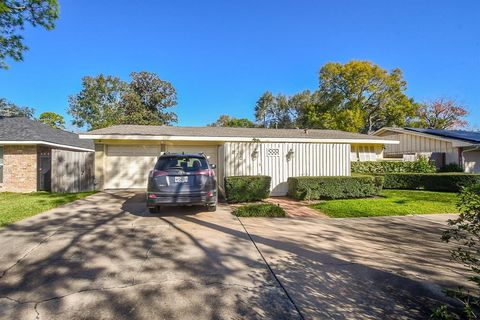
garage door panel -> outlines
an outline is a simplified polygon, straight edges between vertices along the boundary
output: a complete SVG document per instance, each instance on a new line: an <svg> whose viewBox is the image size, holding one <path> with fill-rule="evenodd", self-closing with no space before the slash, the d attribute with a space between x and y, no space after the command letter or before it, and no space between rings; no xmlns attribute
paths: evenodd
<svg viewBox="0 0 480 320"><path fill-rule="evenodd" d="M213 164L217 164L217 146L192 146L184 145L186 146L178 145L176 146L167 146L167 150L168 152L177 153L182 153L180 152L189 153L200 153L202 152L206 154L209 158L209 163Z"/></svg>
<svg viewBox="0 0 480 320"><path fill-rule="evenodd" d="M108 189L131 188L146 188L148 179L149 172L153 169L158 157L160 154L160 146L136 145L110 145L107 147L106 168L106 175L105 188Z"/></svg>
<svg viewBox="0 0 480 320"><path fill-rule="evenodd" d="M105 161L105 189L138 188L146 188L148 180L148 174L153 169L158 158L161 152L160 146L148 145L108 145ZM217 146L193 146L168 146L166 151L178 153L180 152L191 153L195 153L204 152L209 158L209 162L213 164L217 164Z"/></svg>

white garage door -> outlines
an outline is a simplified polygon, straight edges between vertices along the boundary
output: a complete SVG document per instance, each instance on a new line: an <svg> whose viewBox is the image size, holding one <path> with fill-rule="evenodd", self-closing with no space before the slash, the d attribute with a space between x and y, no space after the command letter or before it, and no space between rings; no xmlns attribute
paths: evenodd
<svg viewBox="0 0 480 320"><path fill-rule="evenodd" d="M180 145L177 145L173 146L167 146L166 148L168 152L177 153L200 153L202 152L206 154L208 158L210 164L214 164L218 165L217 156L217 146L205 146L197 145L199 146L189 145L184 146Z"/></svg>
<svg viewBox="0 0 480 320"><path fill-rule="evenodd" d="M134 188L146 188L149 173L153 168L161 151L160 150L160 146L142 145L108 145L105 166L105 189Z"/></svg>

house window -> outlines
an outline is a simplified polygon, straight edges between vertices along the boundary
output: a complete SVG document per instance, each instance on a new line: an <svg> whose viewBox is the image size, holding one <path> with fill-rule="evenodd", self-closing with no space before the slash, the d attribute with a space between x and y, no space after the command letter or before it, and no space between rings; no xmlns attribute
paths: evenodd
<svg viewBox="0 0 480 320"><path fill-rule="evenodd" d="M3 183L3 146L0 146L0 184Z"/></svg>
<svg viewBox="0 0 480 320"><path fill-rule="evenodd" d="M267 156L270 157L278 157L280 154L280 150L277 148L269 148L265 151L267 151Z"/></svg>

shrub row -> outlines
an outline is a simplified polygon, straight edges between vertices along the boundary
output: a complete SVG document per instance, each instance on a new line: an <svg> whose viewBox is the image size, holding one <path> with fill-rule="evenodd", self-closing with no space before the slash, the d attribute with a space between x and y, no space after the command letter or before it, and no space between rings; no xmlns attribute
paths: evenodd
<svg viewBox="0 0 480 320"><path fill-rule="evenodd" d="M423 157L415 161L374 161L352 162L351 165L351 171L354 173L376 174L379 173L433 173L437 170L434 164Z"/></svg>
<svg viewBox="0 0 480 320"><path fill-rule="evenodd" d="M423 174L417 173L391 173L383 175L384 179L384 189L422 189L432 191L437 191L456 192L460 191L462 187L469 187L480 183L480 174L452 173Z"/></svg>
<svg viewBox="0 0 480 320"><path fill-rule="evenodd" d="M382 190L383 182L383 176L333 176L331 177L292 177L288 179L288 194L293 198L299 200L339 199L342 198L357 198L368 197L376 195Z"/></svg>
<svg viewBox="0 0 480 320"><path fill-rule="evenodd" d="M270 191L271 177L267 176L230 176L225 178L225 188L226 198L227 202L232 203L258 201L269 197Z"/></svg>

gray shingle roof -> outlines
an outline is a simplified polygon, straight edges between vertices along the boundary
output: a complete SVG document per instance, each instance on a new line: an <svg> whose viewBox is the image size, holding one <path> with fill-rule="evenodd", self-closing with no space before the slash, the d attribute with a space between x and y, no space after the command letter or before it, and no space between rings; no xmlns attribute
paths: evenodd
<svg viewBox="0 0 480 320"><path fill-rule="evenodd" d="M58 129L54 129L38 121L23 117L0 117L0 141L43 141L68 146L81 148L94 149L93 141L89 140L79 139L77 134L63 130Z"/></svg>
<svg viewBox="0 0 480 320"><path fill-rule="evenodd" d="M457 130L446 130L432 129L410 128L404 128L407 130L424 133L433 135L441 137L456 139L476 143L480 143L480 132L473 131Z"/></svg>
<svg viewBox="0 0 480 320"><path fill-rule="evenodd" d="M125 125L117 125L109 127L95 130L82 134L83 136L94 135L129 135L162 136L185 136L208 137L219 137L224 138L235 137L256 138L260 139L265 138L288 138L311 139L350 139L373 140L379 140L379 137L372 136L364 134L346 132L337 130L319 130L309 129L307 133L302 129L276 129L254 128L207 127L190 127L168 126Z"/></svg>

